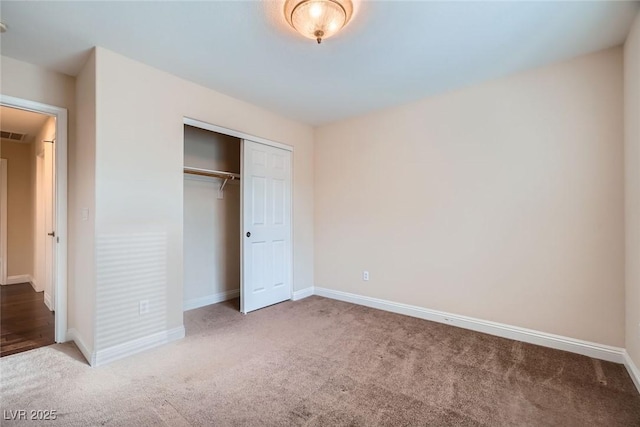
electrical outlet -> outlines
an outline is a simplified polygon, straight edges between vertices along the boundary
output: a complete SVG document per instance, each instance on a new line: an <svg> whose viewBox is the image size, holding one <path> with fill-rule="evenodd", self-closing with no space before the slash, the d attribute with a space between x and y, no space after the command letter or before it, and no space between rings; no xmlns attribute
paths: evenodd
<svg viewBox="0 0 640 427"><path fill-rule="evenodd" d="M139 315L141 315L149 313L149 301L147 300L141 300L139 303Z"/></svg>
<svg viewBox="0 0 640 427"><path fill-rule="evenodd" d="M362 277L364 281L368 281L369 279L369 272L367 271L363 271L363 273Z"/></svg>

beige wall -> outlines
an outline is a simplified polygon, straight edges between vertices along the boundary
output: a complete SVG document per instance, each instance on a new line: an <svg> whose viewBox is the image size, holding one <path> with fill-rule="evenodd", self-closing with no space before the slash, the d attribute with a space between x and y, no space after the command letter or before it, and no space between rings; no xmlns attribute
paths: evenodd
<svg viewBox="0 0 640 427"><path fill-rule="evenodd" d="M297 290L313 284L313 132L312 128L134 61L99 47L97 53L96 234L97 305L96 312L96 346L98 350L156 332L178 327L183 324L183 117L188 117L255 135L294 146L293 207L294 285ZM128 259L128 265L117 275L107 275L109 265L119 261L113 251L116 247L123 251L141 247L153 254L145 259ZM145 298L150 300L150 314L142 316L138 315L138 302ZM133 277L129 272L143 266L148 275ZM127 323L124 329L119 322Z"/></svg>
<svg viewBox="0 0 640 427"><path fill-rule="evenodd" d="M96 110L97 95L96 78L96 55L93 51L77 77L75 89L77 110L77 138L73 149L69 149L69 164L74 166L69 173L69 213L73 212L73 221L74 227L70 227L69 253L74 256L69 264L69 282L72 289L69 293L69 299L74 302L69 312L69 319L89 352L93 351L94 345L96 294L95 263L95 181L96 121L97 117ZM82 209L87 209L88 215L86 220L82 219Z"/></svg>
<svg viewBox="0 0 640 427"><path fill-rule="evenodd" d="M219 294L240 290L240 188L239 181L228 181L223 192L223 199L218 199L218 189L222 183L220 179L184 174L184 267L184 280L183 289L184 303L187 308L205 305ZM185 166L230 172L240 173L240 139L188 126L185 126L184 139L184 162Z"/></svg>
<svg viewBox="0 0 640 427"><path fill-rule="evenodd" d="M32 249L33 235L33 224L32 220L33 200L31 189L31 144L21 143L4 140L2 144L2 158L7 159L7 259L7 277L24 275L31 276L33 272L33 253Z"/></svg>
<svg viewBox="0 0 640 427"><path fill-rule="evenodd" d="M2 94L69 109L70 113L74 111L75 95L75 78L66 75L44 69L28 63L4 56L0 56L0 90ZM75 123L73 114L69 114L69 128L70 140L74 132L74 127L70 125Z"/></svg>
<svg viewBox="0 0 640 427"><path fill-rule="evenodd" d="M185 116L293 145L294 151L294 284L296 290L315 285L427 307L617 346L624 346L622 119L622 50L613 49L392 109L316 129L316 149L311 128L99 48L76 79L2 56L0 64L1 93L67 108L69 113L69 326L78 329L91 351L182 324L183 186L182 120ZM140 232L162 235L167 265L161 285L148 288L162 297L152 311L160 314L147 323L137 315L137 289L126 289L118 299L130 329L112 321L120 312L101 298L103 315L96 320L96 277L108 284L93 265L94 248ZM633 304L640 299L640 266L632 261L640 248L635 239L640 226L632 219L640 206L634 186L640 187L634 151L640 153L637 135L637 101L628 95L637 92L638 21L625 47L627 160L627 346L637 364L640 357L638 326L640 315ZM79 106L78 141L75 137L75 104ZM80 221L80 209L90 208L89 221ZM102 345L93 342L96 328L102 331ZM364 268L371 272L370 282L360 280ZM103 238L102 244L93 242L94 233ZM113 281L101 291L111 292Z"/></svg>
<svg viewBox="0 0 640 427"><path fill-rule="evenodd" d="M638 15L624 47L625 118L625 193L626 203L625 207L626 231L626 347L629 354L636 366L640 366L640 15Z"/></svg>
<svg viewBox="0 0 640 427"><path fill-rule="evenodd" d="M316 132L315 159L315 282L317 286L429 308L615 346L624 346L623 114L622 49L616 48L395 108L321 127ZM370 271L370 282L362 281L362 270Z"/></svg>

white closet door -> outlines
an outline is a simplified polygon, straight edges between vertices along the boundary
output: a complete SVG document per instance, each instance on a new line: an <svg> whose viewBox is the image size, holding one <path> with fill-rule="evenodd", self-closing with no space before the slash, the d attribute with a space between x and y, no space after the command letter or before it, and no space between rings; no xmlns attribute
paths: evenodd
<svg viewBox="0 0 640 427"><path fill-rule="evenodd" d="M290 299L292 294L291 189L291 152L251 141L243 140L242 198L243 226L242 234L243 244L243 255L241 301L241 311L245 313Z"/></svg>
<svg viewBox="0 0 640 427"><path fill-rule="evenodd" d="M55 156L54 144L50 143L45 143L44 148L44 178L42 183L44 187L44 199L45 230L48 234L45 240L45 275L44 280L45 304L49 298L48 308L54 312L56 294L55 296L55 246L57 243L57 234L55 228L56 221L55 218L56 209Z"/></svg>

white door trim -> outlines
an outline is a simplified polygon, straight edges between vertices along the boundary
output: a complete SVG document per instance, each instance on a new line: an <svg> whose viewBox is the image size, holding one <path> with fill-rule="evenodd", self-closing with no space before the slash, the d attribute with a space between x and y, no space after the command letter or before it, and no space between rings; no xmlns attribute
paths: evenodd
<svg viewBox="0 0 640 427"><path fill-rule="evenodd" d="M7 235L8 231L7 220L7 159L0 159L0 285L6 285L8 277L7 276Z"/></svg>
<svg viewBox="0 0 640 427"><path fill-rule="evenodd" d="M55 273L54 278L55 300L54 304L55 316L55 342L65 342L67 329L67 189L67 162L68 114L67 109L32 101L0 94L0 105L45 114L56 118L56 134L54 147L55 151L55 189L56 193L55 208L55 230L57 238L57 243L54 247L54 265Z"/></svg>

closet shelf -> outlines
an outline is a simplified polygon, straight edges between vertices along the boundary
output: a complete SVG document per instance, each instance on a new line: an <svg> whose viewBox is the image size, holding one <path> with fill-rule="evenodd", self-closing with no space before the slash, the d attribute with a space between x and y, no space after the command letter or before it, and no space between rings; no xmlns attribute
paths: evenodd
<svg viewBox="0 0 640 427"><path fill-rule="evenodd" d="M222 179L233 180L240 180L240 175L235 173L205 169L189 167L184 167L184 173L205 176L213 177Z"/></svg>
<svg viewBox="0 0 640 427"><path fill-rule="evenodd" d="M240 175L235 173L221 171L202 169L200 168L184 167L184 173L203 176L218 178L223 180L223 181L218 190L218 198L221 199L223 198L223 192L226 185L228 181L240 180Z"/></svg>

